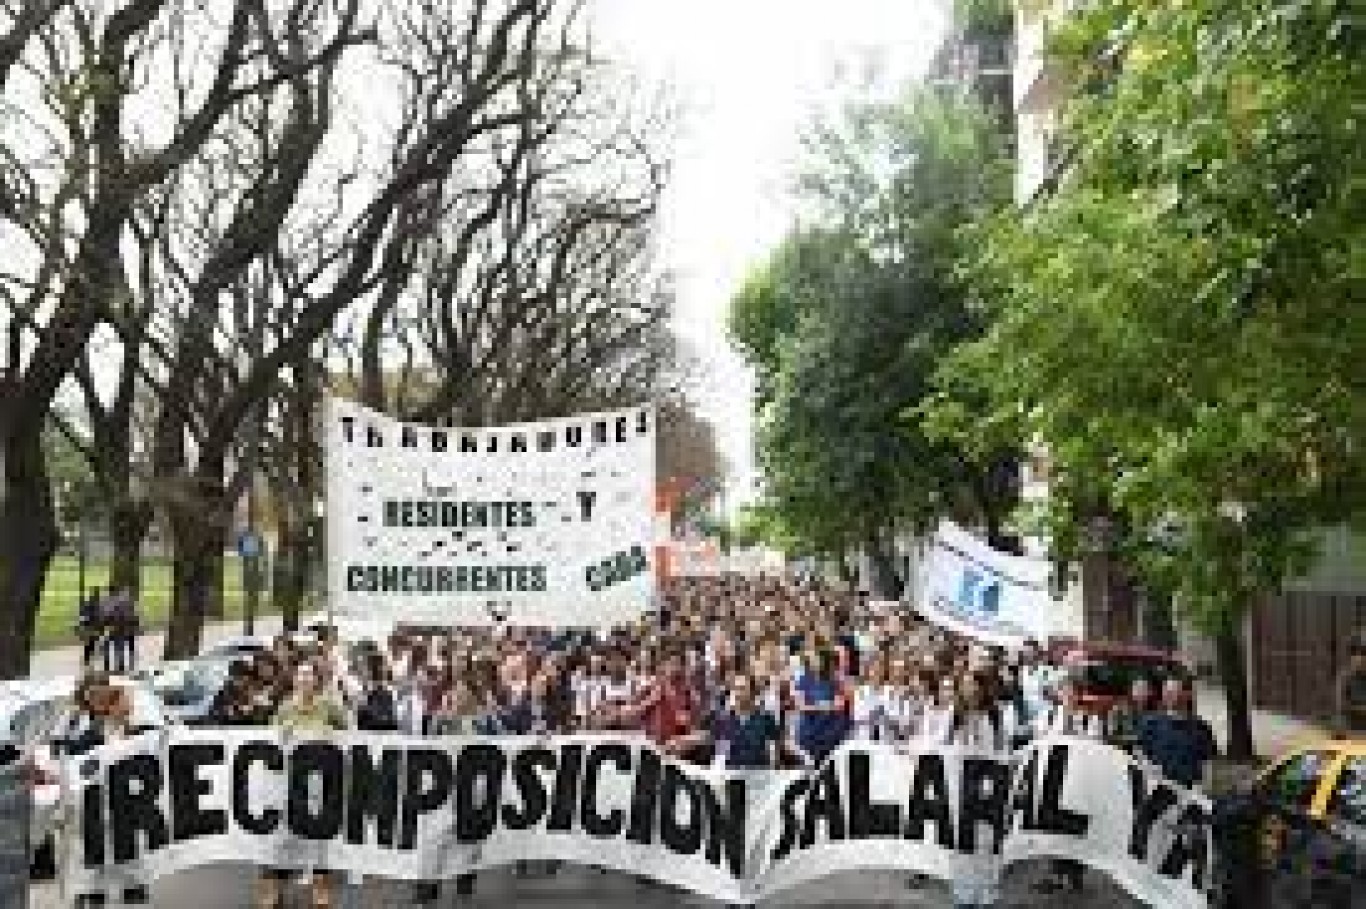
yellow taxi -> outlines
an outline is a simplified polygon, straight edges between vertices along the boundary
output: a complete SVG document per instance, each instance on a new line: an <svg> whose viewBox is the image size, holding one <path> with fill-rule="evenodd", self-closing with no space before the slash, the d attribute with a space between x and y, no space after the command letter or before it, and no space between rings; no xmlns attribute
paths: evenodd
<svg viewBox="0 0 1366 909"><path fill-rule="evenodd" d="M1311 743L1282 755L1251 781L1218 801L1215 814L1224 868L1224 902L1231 906L1296 906L1353 909L1366 906L1366 740L1328 740Z"/></svg>

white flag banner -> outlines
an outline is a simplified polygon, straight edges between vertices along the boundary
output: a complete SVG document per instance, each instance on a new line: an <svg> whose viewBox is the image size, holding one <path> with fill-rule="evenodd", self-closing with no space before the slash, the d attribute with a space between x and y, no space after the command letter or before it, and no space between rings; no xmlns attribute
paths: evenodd
<svg viewBox="0 0 1366 909"><path fill-rule="evenodd" d="M928 620L954 632L995 645L1017 647L1030 638L1043 642L1055 633L1056 606L1049 591L1050 564L1045 560L997 551L951 522L943 522L930 540L915 590L915 609Z"/></svg>
<svg viewBox="0 0 1366 909"><path fill-rule="evenodd" d="M654 592L654 517L655 413L646 407L494 428L469 429L409 425L355 404L335 399L328 406L326 512L330 608L337 614L433 625L609 626L636 621L649 609Z"/></svg>
<svg viewBox="0 0 1366 909"><path fill-rule="evenodd" d="M273 868L320 869L412 880L438 880L527 860L563 860L644 875L726 903L779 902L783 892L828 875L856 870L898 870L994 886L1012 861L1070 857L1104 872L1133 896L1154 906L1204 909L1213 858L1208 802L1154 775L1122 752L1080 739L1053 738L1012 757L925 746L904 751L871 743L845 745L816 771L704 769L680 763L641 739L609 736L422 738L362 733L298 739L274 729L175 729L111 745L64 765L71 823L63 848L64 881L70 894L106 893L207 864L244 862Z"/></svg>

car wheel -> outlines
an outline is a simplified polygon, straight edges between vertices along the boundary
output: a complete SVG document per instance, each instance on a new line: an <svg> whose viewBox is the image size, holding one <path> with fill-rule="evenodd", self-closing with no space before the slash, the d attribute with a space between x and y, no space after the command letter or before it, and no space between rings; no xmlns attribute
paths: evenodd
<svg viewBox="0 0 1366 909"><path fill-rule="evenodd" d="M34 852L31 862L30 873L31 878L35 880L51 880L57 876L57 866L55 844L53 837L48 837Z"/></svg>

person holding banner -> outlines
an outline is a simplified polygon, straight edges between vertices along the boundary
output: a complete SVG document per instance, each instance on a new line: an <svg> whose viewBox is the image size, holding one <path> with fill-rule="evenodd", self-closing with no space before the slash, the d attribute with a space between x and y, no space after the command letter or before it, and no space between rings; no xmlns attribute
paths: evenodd
<svg viewBox="0 0 1366 909"><path fill-rule="evenodd" d="M718 766L729 768L752 769L765 769L778 767L778 750L781 734L777 719L756 703L754 682L747 674L737 673L733 678L730 690L730 706L712 718L711 732L716 748L716 758Z"/></svg>
<svg viewBox="0 0 1366 909"><path fill-rule="evenodd" d="M851 710L851 739L857 741L881 741L892 737L888 735L891 706L885 666L880 659L868 659L863 665L863 678L854 689Z"/></svg>
<svg viewBox="0 0 1366 909"><path fill-rule="evenodd" d="M1103 722L1099 716L1085 711L1080 706L1078 689L1075 678L1064 675L1055 688L1057 703L1045 712L1036 726L1036 733L1041 738L1056 736L1083 737L1101 741L1104 736ZM1045 893L1054 892L1064 886L1071 894L1080 894L1084 891L1085 867L1075 860L1059 859L1051 863L1053 878L1040 881L1035 889Z"/></svg>
<svg viewBox="0 0 1366 909"><path fill-rule="evenodd" d="M345 711L331 695L323 691L319 669L313 662L303 661L295 669L291 694L281 705L276 714L274 724L278 727L303 736L316 735L348 729L349 724ZM294 873L288 869L269 869L258 878L257 909L278 909L282 906L283 884ZM331 909L335 901L336 883L333 873L325 869L314 869L311 878L312 901L315 909Z"/></svg>
<svg viewBox="0 0 1366 909"><path fill-rule="evenodd" d="M670 754L685 760L701 762L710 744L710 735L702 726L701 697L689 684L682 656L675 648L664 655L659 672L641 700L623 711L623 715L644 730L650 739Z"/></svg>
<svg viewBox="0 0 1366 909"><path fill-rule="evenodd" d="M814 671L805 672L794 691L797 717L797 745L808 767L818 767L842 744L848 732L847 695L841 680L836 675L837 654L827 648L816 653Z"/></svg>
<svg viewBox="0 0 1366 909"><path fill-rule="evenodd" d="M105 745L129 738L131 734L132 704L126 689L121 686L110 684L105 680L99 680L88 689L85 696L91 719L78 737L68 743L67 753L74 756L86 754ZM122 903L128 905L149 903L149 895L145 885L124 886L121 896ZM78 895L76 902L78 908L103 906L108 902L104 893Z"/></svg>
<svg viewBox="0 0 1366 909"><path fill-rule="evenodd" d="M986 673L967 672L960 678L944 744L957 747L974 756L1004 757L1010 754L1008 737L1004 722L997 705L990 678ZM963 869L953 877L952 886L955 907L985 907L997 903L997 874L994 869L987 873L977 864Z"/></svg>

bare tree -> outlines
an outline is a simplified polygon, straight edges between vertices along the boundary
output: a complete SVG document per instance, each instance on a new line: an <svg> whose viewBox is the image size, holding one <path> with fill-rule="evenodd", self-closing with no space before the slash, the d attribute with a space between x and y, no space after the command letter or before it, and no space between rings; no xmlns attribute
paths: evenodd
<svg viewBox="0 0 1366 909"><path fill-rule="evenodd" d="M316 19L316 0L297 0L273 24L264 0L235 0L225 29L182 28L189 15L209 16L197 5L169 0L131 0L110 10L100 1L22 2L0 43L0 70L9 111L27 111L26 98L16 97L15 75L35 46L81 61L66 70L79 76L55 84L29 78L29 92L62 91L70 135L61 137L46 123L26 114L0 139L5 228L29 239L28 258L38 262L30 274L3 275L11 318L7 368L0 397L0 445L4 452L5 494L0 513L0 677L24 676L45 574L57 544L56 520L40 439L56 394L81 361L93 333L127 289L121 254L138 203L173 179L216 133L226 117L245 102L333 61L361 37L354 28L340 28L302 57L281 54L277 31L310 26ZM182 114L168 131L138 120L151 75L163 64L165 47L189 40L199 41L203 91L183 100Z"/></svg>

